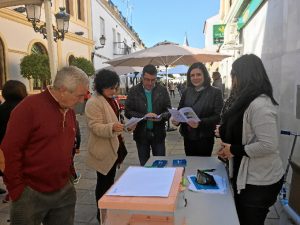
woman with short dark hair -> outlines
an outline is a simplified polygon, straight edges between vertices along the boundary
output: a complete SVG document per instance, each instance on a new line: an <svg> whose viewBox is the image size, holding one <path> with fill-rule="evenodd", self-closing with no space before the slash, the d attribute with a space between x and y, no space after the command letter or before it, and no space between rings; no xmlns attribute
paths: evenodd
<svg viewBox="0 0 300 225"><path fill-rule="evenodd" d="M226 159L232 159L233 165L233 174L232 183L237 211L241 225L263 225L269 209L275 202L283 183L283 176L284 172L279 154L278 143L277 115L276 108L277 103L273 96L273 90L263 64L260 58L252 54L242 56L233 63L231 72L232 84L231 98L227 103L222 114L222 124L216 132L222 139L221 148L218 152L219 157Z"/></svg>
<svg viewBox="0 0 300 225"><path fill-rule="evenodd" d="M24 99L27 95L27 93L26 86L21 82L17 80L8 80L4 85L2 91L2 95L4 99L4 103L0 105L0 143L1 143L5 133L10 114L12 110L16 107L18 103Z"/></svg>
<svg viewBox="0 0 300 225"><path fill-rule="evenodd" d="M120 110L114 98L115 93L116 94L120 84L120 77L114 72L109 70L103 69L96 73L94 80L94 88L96 92L87 102L85 112L87 118L88 128L90 132L88 143L87 165L96 170L97 176L97 181L95 193L97 202L111 186L114 182L117 165L121 163L118 159L118 152L119 146L124 146L123 139L121 135L124 125L118 121ZM98 206L97 207L97 218L100 222L100 216Z"/></svg>
<svg viewBox="0 0 300 225"><path fill-rule="evenodd" d="M221 90L211 86L211 81L207 70L204 64L200 62L198 62L191 65L187 73L187 87L183 93L180 101L178 109L185 107L191 107L200 119L200 123L192 120L185 123L180 124L180 132L184 139L184 148L187 156L211 156L214 143L214 130L220 119L220 114L223 104L223 102ZM172 123L175 125L179 125L179 123L172 118Z"/></svg>

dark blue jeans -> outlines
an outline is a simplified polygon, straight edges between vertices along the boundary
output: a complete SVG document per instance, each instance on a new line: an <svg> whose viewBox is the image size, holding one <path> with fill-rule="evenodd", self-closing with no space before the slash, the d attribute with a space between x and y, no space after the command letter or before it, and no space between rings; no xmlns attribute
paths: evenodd
<svg viewBox="0 0 300 225"><path fill-rule="evenodd" d="M150 140L145 138L145 140L141 141L137 141L136 144L137 147L140 164L142 166L144 166L150 157L150 148L151 146L153 156L165 156L165 151L166 153L165 146L165 141L158 143L155 142L155 140Z"/></svg>

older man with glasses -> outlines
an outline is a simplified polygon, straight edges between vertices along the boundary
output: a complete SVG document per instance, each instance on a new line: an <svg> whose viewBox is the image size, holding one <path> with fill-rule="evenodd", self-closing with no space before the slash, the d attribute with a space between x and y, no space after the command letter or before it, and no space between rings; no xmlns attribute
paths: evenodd
<svg viewBox="0 0 300 225"><path fill-rule="evenodd" d="M76 130L75 115L72 109L76 103L84 101L84 96L88 90L89 82L87 75L81 70L73 66L62 68L57 74L52 87L39 94L33 95L26 98L12 111L4 138L1 145L5 158L5 171L4 176L8 191L12 201L10 212L11 225L34 225L43 223L45 225L73 225L76 199L76 191L71 181L72 177L71 164L72 166L72 150L74 145Z"/></svg>
<svg viewBox="0 0 300 225"><path fill-rule="evenodd" d="M139 122L134 132L133 138L136 142L140 163L142 166L146 163L150 156L150 152L151 148L153 156L165 156L165 138L166 136L165 123L170 117L168 110L171 106L170 98L166 88L156 82L157 74L157 68L153 65L147 65L143 68L142 77L142 81L138 84L130 89L125 105L125 116L129 119L133 117L141 118L144 117L145 119Z"/></svg>

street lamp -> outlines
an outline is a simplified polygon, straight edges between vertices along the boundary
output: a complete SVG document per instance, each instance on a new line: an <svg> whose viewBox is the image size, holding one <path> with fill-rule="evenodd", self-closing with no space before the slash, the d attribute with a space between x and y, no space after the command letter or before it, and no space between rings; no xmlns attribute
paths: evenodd
<svg viewBox="0 0 300 225"><path fill-rule="evenodd" d="M59 12L56 14L55 15L57 27L57 35L60 35L61 33L61 36L58 36L58 39L64 40L64 34L68 32L70 16L69 14L65 12L65 8L64 7L60 7L60 12Z"/></svg>
<svg viewBox="0 0 300 225"><path fill-rule="evenodd" d="M47 38L47 34L46 23L40 26L38 26L39 21L40 23L41 9L41 5L35 5L31 4L29 5L25 5L27 17L28 21L32 23L33 28L35 32L38 32L42 34L45 39ZM70 15L65 12L65 8L64 7L60 7L60 12L56 13L55 15L57 28L53 27L54 37L54 41L57 41L59 39L64 40L65 33L67 33L69 25Z"/></svg>
<svg viewBox="0 0 300 225"><path fill-rule="evenodd" d="M32 24L35 31L36 32L40 31L39 30L37 26L37 22L38 23L40 22L41 12L41 5L34 5L30 4L32 5L25 5L26 13L28 21L30 21Z"/></svg>
<svg viewBox="0 0 300 225"><path fill-rule="evenodd" d="M49 33L46 35L50 38L48 39L47 40L48 46L49 60L51 75L52 80L54 80L57 71L57 67L55 58L56 52L55 54L56 49L54 47L54 43L53 39L55 39L54 35L52 22L51 5L51 0L0 0L0 8L21 5L38 5L37 11L33 10L33 16L28 17L32 19L36 18L39 22L40 16L41 5L44 3L45 15L45 29L44 33ZM36 24L37 20L35 20Z"/></svg>
<svg viewBox="0 0 300 225"><path fill-rule="evenodd" d="M99 37L99 41L101 45L102 46L95 46L95 47L91 54L91 58L92 62L94 61L94 57L95 55L100 57L102 56L96 53L95 54L95 50L97 50L104 47L105 45L106 39L104 35L102 34L100 38Z"/></svg>
<svg viewBox="0 0 300 225"><path fill-rule="evenodd" d="M104 35L102 34L100 38L99 39L101 46L95 46L96 51L97 50L104 47L105 45L106 39Z"/></svg>

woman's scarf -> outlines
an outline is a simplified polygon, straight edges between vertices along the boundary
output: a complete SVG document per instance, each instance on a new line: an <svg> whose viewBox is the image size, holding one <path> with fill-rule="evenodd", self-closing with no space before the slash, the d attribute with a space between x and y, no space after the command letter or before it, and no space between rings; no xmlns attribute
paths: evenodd
<svg viewBox="0 0 300 225"><path fill-rule="evenodd" d="M105 98L112 108L116 115L119 121L119 117L120 113L119 107L114 98L109 98L105 97ZM118 136L119 143L124 142L122 137L123 136L119 135Z"/></svg>
<svg viewBox="0 0 300 225"><path fill-rule="evenodd" d="M257 89L256 89L249 91L245 92L241 95L240 96L233 91L231 95L225 103L221 114L221 122L220 133L222 141L228 143L232 144L233 140L235 143L233 144L241 144L242 143L241 136L243 135L239 135L238 142L238 143L236 139L235 134L239 133L241 134L242 132L242 128L243 116L245 111L248 107L252 101L260 95L264 93L264 91ZM234 130L238 127L238 131Z"/></svg>

